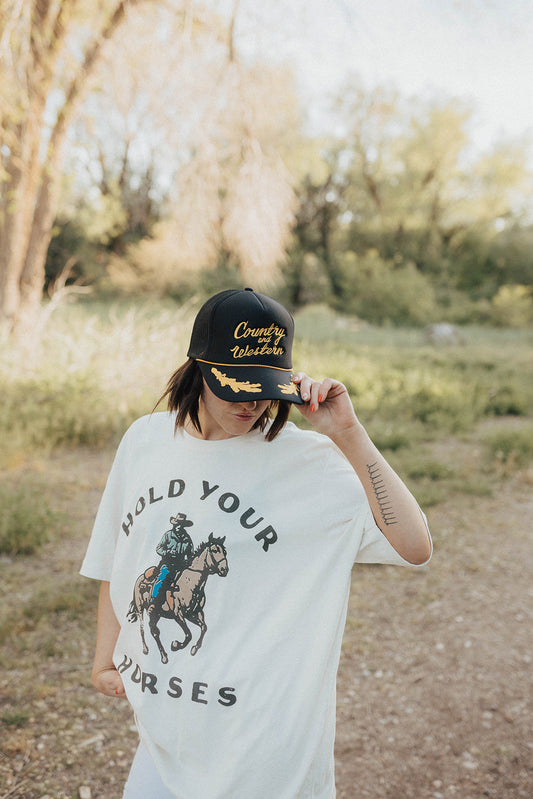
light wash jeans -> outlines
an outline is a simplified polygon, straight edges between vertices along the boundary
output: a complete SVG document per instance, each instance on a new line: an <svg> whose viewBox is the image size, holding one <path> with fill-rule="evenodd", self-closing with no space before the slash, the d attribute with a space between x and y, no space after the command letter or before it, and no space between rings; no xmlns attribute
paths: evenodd
<svg viewBox="0 0 533 799"><path fill-rule="evenodd" d="M135 755L126 784L125 785L122 799L174 799L173 795L170 793L163 783L145 747L140 743Z"/></svg>

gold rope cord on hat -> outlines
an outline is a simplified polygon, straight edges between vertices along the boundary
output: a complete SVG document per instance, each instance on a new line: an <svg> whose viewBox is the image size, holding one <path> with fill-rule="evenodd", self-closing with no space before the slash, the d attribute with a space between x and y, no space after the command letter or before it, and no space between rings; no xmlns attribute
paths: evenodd
<svg viewBox="0 0 533 799"><path fill-rule="evenodd" d="M250 363L222 363L218 361L214 362L201 358L195 358L196 361L209 365L223 366L231 368L235 367L242 368L252 368L271 369L278 371L292 372L292 367L283 367L254 362Z"/></svg>

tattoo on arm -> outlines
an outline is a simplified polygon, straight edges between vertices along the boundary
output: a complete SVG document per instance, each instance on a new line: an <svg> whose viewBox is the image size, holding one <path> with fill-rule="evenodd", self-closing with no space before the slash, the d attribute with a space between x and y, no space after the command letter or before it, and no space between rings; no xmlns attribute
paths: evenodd
<svg viewBox="0 0 533 799"><path fill-rule="evenodd" d="M383 521L386 526L392 525L398 523L387 492L386 487L382 477L379 465L375 463L367 465L367 469L372 487L382 516Z"/></svg>

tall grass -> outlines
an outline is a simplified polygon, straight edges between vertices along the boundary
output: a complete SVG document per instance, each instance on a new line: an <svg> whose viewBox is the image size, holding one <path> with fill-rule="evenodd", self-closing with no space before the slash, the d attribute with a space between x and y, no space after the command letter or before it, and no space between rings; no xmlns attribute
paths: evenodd
<svg viewBox="0 0 533 799"><path fill-rule="evenodd" d="M60 523L59 515L50 508L43 486L38 485L26 478L14 485L10 483L0 483L0 555L30 555L35 553L49 538L51 531L57 529Z"/></svg>
<svg viewBox="0 0 533 799"><path fill-rule="evenodd" d="M499 330L468 328L462 331L462 343L451 347L436 348L427 342L423 331L361 326L341 318L322 308L310 308L298 316L300 342L297 346L297 356L318 374L334 374L346 384L362 417L369 423L376 419L381 429L393 423L396 430L413 423L422 425L424 437L428 438L468 430L483 418L508 415L527 416L533 412L533 331Z"/></svg>
<svg viewBox="0 0 533 799"><path fill-rule="evenodd" d="M487 453L498 462L507 467L520 467L524 466L533 460L533 424L531 423L518 429L506 429L490 431L483 436L483 440Z"/></svg>
<svg viewBox="0 0 533 799"><path fill-rule="evenodd" d="M139 415L150 412L162 393L169 375L185 356L192 313L188 307L181 308L171 303L109 303L90 301L64 307L57 312L38 345L30 352L7 348L0 357L0 378L3 389L0 398L0 435L3 442L0 466L19 461L21 457L37 450L48 451L62 445L100 446L115 442L130 422Z"/></svg>
<svg viewBox="0 0 533 799"><path fill-rule="evenodd" d="M533 406L533 330L494 330L471 327L462 330L461 344L437 349L426 341L422 330L369 327L320 307L308 307L296 315L295 367L319 377L331 374L346 383L358 413L379 447L402 458L408 475L410 464L405 454L411 452L412 480L432 484L457 483L458 465L440 467L420 450L429 442L440 442L451 436L472 436L481 422L511 415L526 422L531 418ZM0 437L2 441L0 468L18 464L35 451L46 452L60 446L102 446L115 443L132 419L153 409L171 373L185 358L195 308L167 302L105 302L88 299L58 310L37 348L27 353L5 349L0 356ZM531 457L529 448L519 440L522 433L518 429L512 442L490 444L499 458L523 463ZM301 417L294 411L293 419L301 424ZM507 448L518 455L506 456Z"/></svg>

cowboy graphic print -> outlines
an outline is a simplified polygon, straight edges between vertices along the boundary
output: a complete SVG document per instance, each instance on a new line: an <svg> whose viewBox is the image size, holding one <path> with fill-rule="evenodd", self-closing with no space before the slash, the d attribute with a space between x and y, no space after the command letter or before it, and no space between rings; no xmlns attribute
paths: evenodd
<svg viewBox="0 0 533 799"><path fill-rule="evenodd" d="M129 622L140 622L140 632L144 655L149 651L145 633L145 612L148 617L149 630L158 647L162 663L168 663L168 656L160 636L159 622L161 618L172 619L176 621L184 636L171 641L171 650L176 651L187 648L193 637L189 623L200 627L200 635L189 651L194 656L202 645L207 629L204 612L205 600L205 586L209 575L227 576L229 570L224 537L218 538L212 534L194 550L192 539L186 529L194 524L183 512L170 518L171 528L163 536L155 551L160 557L160 565L147 568L136 580L127 616Z"/></svg>

